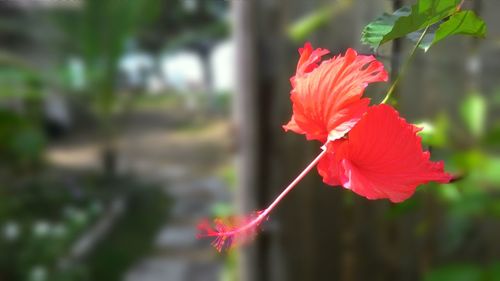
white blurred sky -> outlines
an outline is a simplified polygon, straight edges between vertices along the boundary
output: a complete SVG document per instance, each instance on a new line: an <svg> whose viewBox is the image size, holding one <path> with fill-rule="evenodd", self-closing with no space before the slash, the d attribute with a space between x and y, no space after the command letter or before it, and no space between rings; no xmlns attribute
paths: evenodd
<svg viewBox="0 0 500 281"><path fill-rule="evenodd" d="M163 55L159 64L162 77L168 86L183 91L188 91L194 87L203 85L203 71L200 59L194 52L180 50ZM213 50L210 58L211 68L213 72L214 86L216 91L232 91L234 83L234 46L232 40L227 40L217 45ZM153 58L147 54L136 51L128 54L120 61L120 69L125 72L132 85L138 83L141 79L141 72L145 69L151 69L154 65Z"/></svg>

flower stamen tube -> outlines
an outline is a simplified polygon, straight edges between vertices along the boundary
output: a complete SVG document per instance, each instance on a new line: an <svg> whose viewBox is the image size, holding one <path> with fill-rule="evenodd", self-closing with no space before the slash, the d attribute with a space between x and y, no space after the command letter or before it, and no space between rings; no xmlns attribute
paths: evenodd
<svg viewBox="0 0 500 281"><path fill-rule="evenodd" d="M248 240L250 238L256 233L259 227L268 217L271 212L280 202L317 164L326 154L326 143L322 148L321 152L275 199L266 209L257 212L243 219L225 221L218 218L214 220L214 224L213 228L208 221L204 221L197 226L201 232L198 236L198 238L209 237L213 237L216 239L211 244L220 252L231 247L237 243L241 243Z"/></svg>

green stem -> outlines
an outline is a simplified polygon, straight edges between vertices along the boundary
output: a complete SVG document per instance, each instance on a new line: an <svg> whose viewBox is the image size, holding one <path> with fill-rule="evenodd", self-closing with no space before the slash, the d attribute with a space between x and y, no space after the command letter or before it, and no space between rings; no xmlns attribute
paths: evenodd
<svg viewBox="0 0 500 281"><path fill-rule="evenodd" d="M417 49L423 40L430 26L427 26L422 33L420 37L411 52L409 56L402 67L397 77L392 84L387 93L381 104L383 104L387 103L394 91L395 91L396 87L401 79L401 78L405 73L408 67L412 61Z"/></svg>

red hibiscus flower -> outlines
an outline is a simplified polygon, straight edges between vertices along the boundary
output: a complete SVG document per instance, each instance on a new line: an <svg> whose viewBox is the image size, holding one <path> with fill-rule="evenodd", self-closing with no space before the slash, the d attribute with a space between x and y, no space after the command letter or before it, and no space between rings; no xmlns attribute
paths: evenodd
<svg viewBox="0 0 500 281"><path fill-rule="evenodd" d="M414 193L417 186L432 181L447 183L452 177L445 172L443 162L430 162L430 153L422 150L420 138L417 134L419 129L400 118L396 110L387 105L368 106L369 99L361 97L365 88L369 83L388 80L382 64L372 56L358 55L353 49L348 49L345 56L338 56L320 63L321 58L330 51L323 49L314 49L307 43L300 51L300 56L295 76L291 78L292 90L293 115L290 122L284 128L306 136L310 140L318 140L325 143L322 151L284 190L266 209L236 220L227 220L215 219L213 223L203 222L199 227L201 237L212 237L214 247L220 251L247 240L252 236L281 200L299 183L304 176L316 166L325 183L346 188L369 199L388 199L394 202L404 201Z"/></svg>
<svg viewBox="0 0 500 281"><path fill-rule="evenodd" d="M340 138L351 129L366 111L369 103L369 99L361 97L366 86L373 82L387 81L388 76L382 64L372 56L359 55L352 49L347 50L345 56L337 56L318 64L322 56L330 51L323 49L313 50L310 44L306 43L303 49L299 49L300 55L295 76L291 78L292 89L291 98L293 105L293 115L289 123L283 127L286 131L290 130L300 134L305 134L308 140L318 140L324 143L327 139L332 140Z"/></svg>
<svg viewBox="0 0 500 281"><path fill-rule="evenodd" d="M387 198L393 202L400 202L410 197L414 192L417 186L432 181L448 183L452 176L444 172L444 162L433 162L429 161L430 153L421 149L421 138L416 134L420 129L413 125L408 123L391 107L387 105L377 105L369 108L367 113L363 117L352 129L348 134L347 138L327 143L327 155L320 160L318 167L319 174L323 177L324 182L331 185L341 185L354 192L369 199L378 199Z"/></svg>

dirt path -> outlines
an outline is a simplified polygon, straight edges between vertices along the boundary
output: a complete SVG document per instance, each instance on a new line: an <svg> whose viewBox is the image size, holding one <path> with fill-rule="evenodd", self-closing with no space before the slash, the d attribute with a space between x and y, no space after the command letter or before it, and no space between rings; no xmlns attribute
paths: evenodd
<svg viewBox="0 0 500 281"><path fill-rule="evenodd" d="M128 139L131 147L127 154L131 158L129 162L134 164L134 170L140 174L154 177L166 183L165 190L174 200L174 204L171 219L163 228L158 235L155 243L156 249L154 254L140 262L127 273L126 281L155 281L166 280L193 281L198 280L202 281L219 280L222 263L221 259L206 241L196 240L196 226L200 219L211 215L213 205L218 202L229 201L228 188L221 179L217 177L218 171L227 161L227 124L222 122L216 122L201 128L186 128L182 130L162 132L158 130L142 136ZM149 145L157 149L148 149Z"/></svg>
<svg viewBox="0 0 500 281"><path fill-rule="evenodd" d="M230 201L228 187L220 177L220 171L230 163L229 146L228 123L223 121L208 121L203 125L194 126L181 120L174 122L165 111L148 109L147 111L138 111L125 120L125 130L119 140L120 151L119 170L126 173L130 172L140 177L159 183L164 187L165 193L174 200L170 219L157 235L155 242L155 249L153 253L132 267L126 274L125 281L175 281L218 280L223 263L222 259L211 247L208 241L195 239L198 220L211 215L214 204ZM74 143L61 144L50 149L47 156L53 164L90 169L98 167L98 145L92 141L80 140Z"/></svg>

